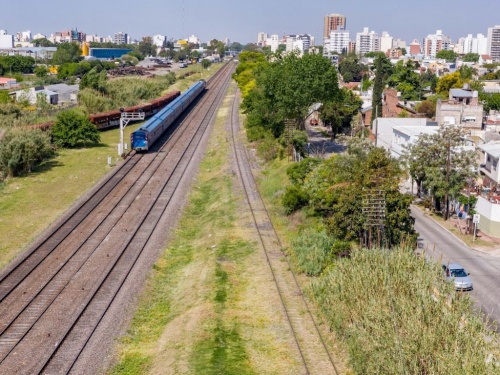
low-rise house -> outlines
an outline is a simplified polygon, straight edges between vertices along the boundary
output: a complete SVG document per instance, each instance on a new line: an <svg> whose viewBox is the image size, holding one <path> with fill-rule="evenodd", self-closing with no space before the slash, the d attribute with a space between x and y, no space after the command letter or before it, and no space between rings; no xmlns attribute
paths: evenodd
<svg viewBox="0 0 500 375"><path fill-rule="evenodd" d="M477 146L482 155L482 162L479 169L480 173L485 176L493 182L497 184L500 183L500 177L498 165L499 160L500 156L500 142L492 142L485 144Z"/></svg>
<svg viewBox="0 0 500 375"><path fill-rule="evenodd" d="M450 89L449 97L448 101L438 100L436 110L436 120L439 124L460 126L467 129L482 129L483 117L484 117L483 106L479 101L479 96L477 91L473 91L466 84L463 89Z"/></svg>
<svg viewBox="0 0 500 375"><path fill-rule="evenodd" d="M77 103L77 98L79 91L79 85L56 84L54 85L50 85L45 87L46 90L57 93L58 97L58 104L69 103Z"/></svg>
<svg viewBox="0 0 500 375"><path fill-rule="evenodd" d="M27 101L31 104L36 104L40 96L43 95L46 100L48 104L57 105L58 103L58 93L45 89L42 87L35 87L27 89L15 91L8 94L15 98L15 100L19 102L23 101Z"/></svg>

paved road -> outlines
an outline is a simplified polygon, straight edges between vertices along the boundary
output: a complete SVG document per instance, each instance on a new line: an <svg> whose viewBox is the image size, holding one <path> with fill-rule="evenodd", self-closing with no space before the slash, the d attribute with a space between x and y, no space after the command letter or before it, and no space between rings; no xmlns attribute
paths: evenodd
<svg viewBox="0 0 500 375"><path fill-rule="evenodd" d="M500 323L500 299L498 294L500 290L500 257L496 257L470 249L453 235L437 224L431 219L424 215L419 209L412 207L412 215L416 218L415 228L420 234L419 240L427 251L427 253L437 259L442 259L442 262L455 262L461 264L469 272L474 285L474 289L471 293L476 305L491 319Z"/></svg>
<svg viewBox="0 0 500 375"><path fill-rule="evenodd" d="M319 127L311 127L307 122L305 126L308 136L309 146L309 153L316 157L322 157L326 158L330 157L333 153L341 153L345 151L345 147L342 145L332 141L330 137L325 135L327 131L325 127L322 134Z"/></svg>

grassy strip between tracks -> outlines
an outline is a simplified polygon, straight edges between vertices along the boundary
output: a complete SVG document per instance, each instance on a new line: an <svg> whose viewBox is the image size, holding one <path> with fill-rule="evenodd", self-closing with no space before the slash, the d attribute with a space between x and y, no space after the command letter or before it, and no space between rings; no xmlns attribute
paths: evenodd
<svg viewBox="0 0 500 375"><path fill-rule="evenodd" d="M110 373L115 374L272 374L297 373L297 361L292 357L284 323L278 317L279 304L264 260L251 236L252 230L234 186L235 178L229 163L230 147L224 127L228 117L230 102L228 97L219 113L206 155L200 167L200 171L190 194L189 201L175 235L167 250L155 266L145 293L127 336L122 341L119 347L119 362Z"/></svg>
<svg viewBox="0 0 500 375"><path fill-rule="evenodd" d="M101 145L97 147L77 149L64 149L59 151L57 157L47 162L26 177L14 178L0 184L0 270L13 258L51 223L65 211L79 197L105 175L117 163L117 144L119 140L119 129L113 129L101 133ZM203 72L178 81L166 91L176 89L185 90L190 84L201 77L207 79L217 70L219 66L213 66L210 72ZM125 130L125 140L128 140L131 132L141 124L132 122ZM107 166L108 155L112 157L113 166Z"/></svg>

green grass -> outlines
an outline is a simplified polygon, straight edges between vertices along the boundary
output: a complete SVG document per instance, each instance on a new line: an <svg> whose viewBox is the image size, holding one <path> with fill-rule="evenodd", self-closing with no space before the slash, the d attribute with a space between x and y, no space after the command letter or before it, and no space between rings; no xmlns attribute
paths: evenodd
<svg viewBox="0 0 500 375"><path fill-rule="evenodd" d="M223 127L223 117L218 116L216 133L212 135L209 148L201 165L196 184L192 187L188 203L173 240L166 251L154 267L145 293L127 336L122 341L119 348L119 362L110 373L115 374L132 374L157 373L162 366L160 343L166 341L168 349L182 357L169 366L172 373L219 374L254 374L246 348L247 343L241 338L240 327L241 323L234 309L246 284L240 276L244 262L255 250L255 245L240 238L235 223L238 217L231 176L228 171L229 147L220 147L226 137ZM181 333L190 321L199 321L193 332ZM162 337L174 334L176 339L167 340Z"/></svg>
<svg viewBox="0 0 500 375"><path fill-rule="evenodd" d="M7 264L65 211L82 195L96 183L120 161L118 157L117 146L119 142L119 129L112 129L101 132L101 144L96 147L77 149L63 149L59 151L56 157L46 162L24 177L14 178L0 183L0 270ZM194 75L175 83L168 91L176 89L184 90L201 77ZM139 127L142 123L132 123L124 130L124 140L128 143L132 131ZM112 157L113 166L109 167L107 163L108 156ZM215 67L210 74L216 72Z"/></svg>

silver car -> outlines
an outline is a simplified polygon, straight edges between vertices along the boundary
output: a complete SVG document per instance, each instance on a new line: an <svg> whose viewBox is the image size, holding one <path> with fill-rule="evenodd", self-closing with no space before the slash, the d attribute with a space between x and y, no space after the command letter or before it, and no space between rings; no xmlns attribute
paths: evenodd
<svg viewBox="0 0 500 375"><path fill-rule="evenodd" d="M470 273L467 273L463 267L459 264L455 263L451 263L447 264L442 265L445 276L448 281L453 281L456 291L473 291L473 285L472 281L469 277Z"/></svg>

